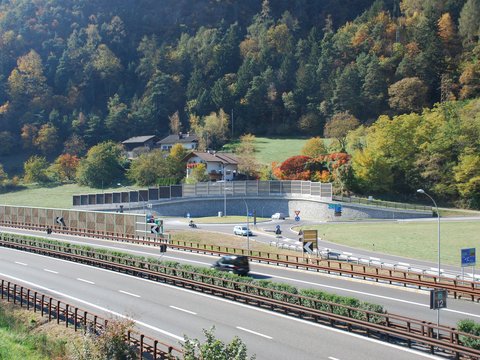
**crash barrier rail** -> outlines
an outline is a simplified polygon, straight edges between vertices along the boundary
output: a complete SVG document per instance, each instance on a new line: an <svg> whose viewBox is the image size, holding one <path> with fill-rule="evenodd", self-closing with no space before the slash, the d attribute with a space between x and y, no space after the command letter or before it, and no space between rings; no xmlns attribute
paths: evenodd
<svg viewBox="0 0 480 360"><path fill-rule="evenodd" d="M168 240L168 247L175 249L192 252L196 252L222 256L231 254L246 255L253 261L275 265L339 275L392 284L399 284L405 287L410 286L420 288L437 288L446 289L450 295L456 298L465 298L474 301L480 301L480 281L473 281L443 276L438 278L438 274L430 274L423 272L411 272L403 266L389 268L383 267L375 261L364 263L347 262L329 259L314 258L306 256L282 254L265 252L203 244L192 242L173 240ZM86 231L75 231L60 228L54 230L59 233L80 236L85 236L109 239L121 242L130 242L136 244L159 246L160 243L165 243L166 239L160 239L149 240L144 237L123 237L106 234L94 233ZM17 225L14 227L37 230L44 230L40 227L28 225Z"/></svg>
<svg viewBox="0 0 480 360"><path fill-rule="evenodd" d="M464 345L466 341L480 341L480 336L469 334L447 326L438 326L429 322L413 319L398 315L371 311L323 300L227 279L147 262L137 259L120 257L94 251L46 243L41 243L42 246L28 245L29 241L36 244L35 240L25 239L13 242L5 241L5 235L0 242L2 246L19 249L108 269L204 293L259 307L266 308L272 311L339 328L352 332L388 341L419 350L428 351L434 354L452 355L457 359L479 359L480 351ZM67 252L59 251L60 247Z"/></svg>
<svg viewBox="0 0 480 360"><path fill-rule="evenodd" d="M42 317L46 316L49 322L55 320L57 323L64 322L66 327L73 326L75 332L81 330L85 333L92 332L97 335L105 331L109 321L100 316L56 299L42 293L6 280L2 279L0 289L1 295L1 299L26 308L28 310L39 311ZM124 339L127 344L136 348L139 359L148 359L167 360L179 359L182 355L182 350L169 345L132 330L128 330L124 335Z"/></svg>
<svg viewBox="0 0 480 360"><path fill-rule="evenodd" d="M428 211L432 211L432 207L423 205L405 203L395 202L365 198L345 196L339 195L333 195L332 200L335 201L339 201L347 203L359 204L363 205L389 208L401 210L411 210Z"/></svg>
<svg viewBox="0 0 480 360"><path fill-rule="evenodd" d="M358 256L354 256L351 252L337 251L327 248L315 249L312 252L313 255L336 260L350 262L372 266L379 267L382 269L401 269L406 271L409 273L420 273L425 274L438 275L438 268L429 267L425 268L418 265L412 266L411 264L403 262L386 262L376 257L363 258ZM453 279L462 280L467 280L470 278L476 281L480 280L480 274L469 273L465 272L460 273L441 269L441 276ZM303 252L303 247L278 241L271 241L269 245L282 249L299 252Z"/></svg>

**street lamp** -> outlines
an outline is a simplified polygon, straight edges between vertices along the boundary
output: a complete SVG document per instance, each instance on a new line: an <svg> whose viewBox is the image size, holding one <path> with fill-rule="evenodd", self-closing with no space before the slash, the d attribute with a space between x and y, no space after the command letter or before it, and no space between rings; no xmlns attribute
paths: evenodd
<svg viewBox="0 0 480 360"><path fill-rule="evenodd" d="M145 201L142 196L140 192L141 191L137 191L140 198L142 203L142 210L144 214L146 213L145 210ZM128 187L121 184L122 183L117 183L117 186L120 186L125 188L131 191L136 191ZM130 205L130 200L129 202L129 207Z"/></svg>
<svg viewBox="0 0 480 360"><path fill-rule="evenodd" d="M249 231L250 233L249 224L249 211L247 203L245 199L241 199L244 201L246 207L247 217L247 251L249 256L250 254L250 249L249 238L250 240Z"/></svg>
<svg viewBox="0 0 480 360"><path fill-rule="evenodd" d="M434 199L427 193L422 189L418 189L417 192L418 193L426 195L427 197L431 199L435 207L437 215L438 223L437 228L438 226L438 233L437 231L438 239L437 238L438 245L438 280L440 283L441 271L441 256L440 229L440 216L439 212L438 207ZM440 308L438 308L437 311L437 327L438 329L437 334L437 338L439 338L439 330L440 312Z"/></svg>
<svg viewBox="0 0 480 360"><path fill-rule="evenodd" d="M226 191L226 186L225 169L225 164L222 163L223 169L223 183L224 201L224 209L223 216L225 217L227 216L226 209L226 198L227 200Z"/></svg>

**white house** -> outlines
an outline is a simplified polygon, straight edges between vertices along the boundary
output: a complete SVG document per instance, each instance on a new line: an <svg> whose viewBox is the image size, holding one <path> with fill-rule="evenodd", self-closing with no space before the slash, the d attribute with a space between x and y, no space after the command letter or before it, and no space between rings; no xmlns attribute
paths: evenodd
<svg viewBox="0 0 480 360"><path fill-rule="evenodd" d="M206 165L206 169L211 181L217 181L222 180L227 181L231 181L235 179L237 175L238 162L236 158L233 154L227 153L213 152L215 151L205 152L193 151L185 157L183 161L186 161L187 173L187 179L192 171L192 169L202 163Z"/></svg>
<svg viewBox="0 0 480 360"><path fill-rule="evenodd" d="M182 145L185 149L190 150L195 150L198 146L198 138L195 134L191 133L187 133L185 134L180 132L179 134L170 135L157 142L157 146L163 151L169 151L177 143Z"/></svg>

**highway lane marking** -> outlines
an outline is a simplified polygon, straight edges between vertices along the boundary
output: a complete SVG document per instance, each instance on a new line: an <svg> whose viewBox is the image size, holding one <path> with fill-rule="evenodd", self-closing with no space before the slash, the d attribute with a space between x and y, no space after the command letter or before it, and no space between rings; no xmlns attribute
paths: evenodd
<svg viewBox="0 0 480 360"><path fill-rule="evenodd" d="M236 328L243 331L254 334L255 335L263 337L269 339L273 339L272 337L258 332L241 327L237 326Z"/></svg>
<svg viewBox="0 0 480 360"><path fill-rule="evenodd" d="M170 305L169 307L180 311L194 315L198 315L196 314L198 313L184 309L174 306Z"/></svg>
<svg viewBox="0 0 480 360"><path fill-rule="evenodd" d="M368 296L376 297L394 301L401 302L412 305L417 305L421 307L429 307L429 305L413 302L396 298L390 298L385 296L362 292L345 288L338 287L320 284L312 282L274 275L265 273L253 272L255 274L281 279L293 281L315 286L329 288L349 292L367 295ZM450 312L462 315L480 318L480 315L461 311L445 308L441 312ZM91 266L83 264L75 263L75 265L82 266L111 273L111 271L105 269L101 269ZM50 259L52 259L51 257L44 255L30 253L30 255L39 256ZM73 263L69 261L61 259L54 259L55 261L59 261L71 264ZM21 250L11 249L7 249L16 252L21 252ZM130 276L125 274L117 274L119 275Z"/></svg>
<svg viewBox="0 0 480 360"><path fill-rule="evenodd" d="M340 360L337 358L333 357L329 356L331 357L328 357L328 359L333 360Z"/></svg>
<svg viewBox="0 0 480 360"><path fill-rule="evenodd" d="M44 271L56 274L58 274L58 272L53 270L45 269L44 270Z"/></svg>
<svg viewBox="0 0 480 360"><path fill-rule="evenodd" d="M117 290L120 292L124 294L139 298L142 296L135 294L127 292L122 290Z"/></svg>
<svg viewBox="0 0 480 360"><path fill-rule="evenodd" d="M0 276L4 276L13 279L13 280L22 282L30 286L33 286L38 288L58 295L86 305L90 306L106 313L109 313L118 317L133 321L137 324L145 327L165 335L173 338L179 341L184 341L184 337L179 336L154 326L138 320L133 319L125 315L108 309L97 305L93 303L80 299L66 294L40 285L6 274L0 273Z"/></svg>
<svg viewBox="0 0 480 360"><path fill-rule="evenodd" d="M21 262L15 261L15 263L23 266L28 266L28 264Z"/></svg>
<svg viewBox="0 0 480 360"><path fill-rule="evenodd" d="M139 278L138 280L180 291L196 294L196 295L242 307L285 319L298 322L332 332L348 336L354 337L361 340L371 342L380 345L397 349L398 350L410 353L423 357L431 359L438 360L437 356L426 354L396 345L387 343L371 338L366 338L361 335L348 332L338 329L319 324L314 323L301 319L294 318L283 314L272 312L268 310L254 307L229 300L216 297L211 295L200 293L166 284L162 284L151 280ZM127 319L132 320L132 319L122 314L102 307L97 305L49 288L6 274L0 273L0 276L4 276L24 283L65 297L93 307L105 312ZM138 320L133 320L135 323L176 339L184 342L184 338ZM112 274L112 272L105 269L100 269L90 266L82 264L75 264L103 271ZM132 278L128 274L113 273L113 274ZM66 260L56 259L65 262L72 264ZM47 257L42 255L32 254L33 255Z"/></svg>
<svg viewBox="0 0 480 360"><path fill-rule="evenodd" d="M94 282L80 278L77 278L77 280L83 282L91 284L95 284Z"/></svg>
<svg viewBox="0 0 480 360"><path fill-rule="evenodd" d="M255 272L255 274L266 276L269 276L280 279L287 280L320 287L354 293L383 299L387 300L400 302L412 305L429 308L429 305L424 304L405 300L396 298L392 298L387 296L379 295L366 292L339 287L328 285L320 284L312 282L301 280L285 277L262 273ZM458 313L459 314L476 317L480 318L480 315L469 313L451 309L447 309L443 308L442 311Z"/></svg>

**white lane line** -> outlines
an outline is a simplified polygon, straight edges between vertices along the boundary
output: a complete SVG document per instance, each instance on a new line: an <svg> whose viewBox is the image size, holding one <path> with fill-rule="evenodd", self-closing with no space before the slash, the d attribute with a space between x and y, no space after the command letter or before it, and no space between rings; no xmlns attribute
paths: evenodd
<svg viewBox="0 0 480 360"><path fill-rule="evenodd" d="M315 286L320 287L337 290L374 297L408 304L423 307L429 307L429 305L410 301L405 300L381 295L374 294L366 292L339 287L327 285L301 280L269 274L264 273L254 272L254 274L273 277L274 278L292 281ZM468 313L456 310L443 308L442 311L457 313L462 315L475 317L480 318L479 314Z"/></svg>
<svg viewBox="0 0 480 360"><path fill-rule="evenodd" d="M142 296L135 294L131 293L121 290L117 290L120 292L127 295L139 298Z"/></svg>
<svg viewBox="0 0 480 360"><path fill-rule="evenodd" d="M53 270L45 269L44 270L44 271L56 274L58 274L58 272Z"/></svg>
<svg viewBox="0 0 480 360"><path fill-rule="evenodd" d="M184 309L174 306L170 305L169 307L180 311L194 315L197 315L197 313L195 313L195 312Z"/></svg>
<svg viewBox="0 0 480 360"><path fill-rule="evenodd" d="M229 300L202 293L194 293L199 296L245 308L285 319L292 321L299 322L303 324L339 334L352 337L360 340L395 349L429 359L438 360L437 356L427 354L411 349L402 347L398 345L383 342L383 341L371 338L366 338L362 335L346 332L344 330L338 329L296 318L293 318L287 315L272 312L268 310L254 307ZM5 274L0 273L0 276L5 276L17 281L21 281L26 284L51 292L93 307L105 312L110 313L119 317L132 320L137 324L141 325L158 332L183 342L184 338L141 321L132 319L122 314L110 310L80 299L28 281ZM192 294L192 291L166 284L162 284L151 280L139 278L138 280L164 287ZM83 264L75 264L77 265L100 271L111 273L109 270L98 268ZM117 275L132 278L129 274L113 273ZM57 259L55 260L71 264L68 260ZM48 258L48 256L33 254L32 255ZM20 252L20 250L9 249L16 252Z"/></svg>
<svg viewBox="0 0 480 360"><path fill-rule="evenodd" d="M247 329L242 327L237 326L236 328L240 330L254 334L258 336L259 336L269 339L273 339L273 338L267 335L256 332L252 330Z"/></svg>
<svg viewBox="0 0 480 360"><path fill-rule="evenodd" d="M15 261L15 263L20 265L27 266L27 264L22 262Z"/></svg>
<svg viewBox="0 0 480 360"><path fill-rule="evenodd" d="M77 280L83 282L91 284L95 284L94 282L80 278L77 278Z"/></svg>
<svg viewBox="0 0 480 360"><path fill-rule="evenodd" d="M13 280L22 282L28 285L36 287L39 289L47 291L64 297L83 304L90 306L99 310L116 316L122 318L134 321L137 324L158 332L175 339L179 341L184 341L183 337L176 335L167 331L148 324L138 320L133 319L120 313L113 311L90 302L80 299L58 291L33 283L22 279L11 276L7 274L0 273L0 276L4 276L13 279Z"/></svg>
<svg viewBox="0 0 480 360"><path fill-rule="evenodd" d="M331 357L328 357L328 359L333 360L340 360L337 358L333 357L329 356Z"/></svg>

